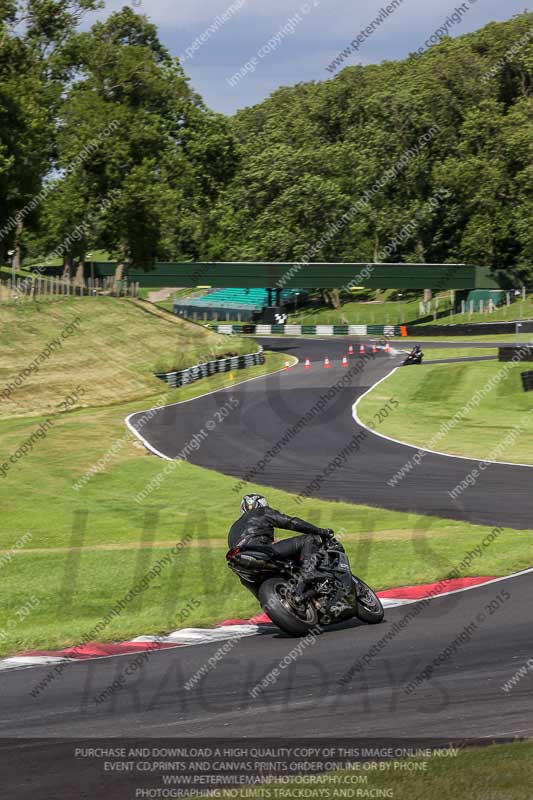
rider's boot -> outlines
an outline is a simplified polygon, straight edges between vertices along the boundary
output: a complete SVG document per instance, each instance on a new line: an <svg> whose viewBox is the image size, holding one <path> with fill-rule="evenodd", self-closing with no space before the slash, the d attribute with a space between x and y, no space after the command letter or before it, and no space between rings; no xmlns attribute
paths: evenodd
<svg viewBox="0 0 533 800"><path fill-rule="evenodd" d="M302 602L303 596L310 585L317 575L315 567L315 559L311 558L303 562L299 578L294 591L294 598L297 603Z"/></svg>

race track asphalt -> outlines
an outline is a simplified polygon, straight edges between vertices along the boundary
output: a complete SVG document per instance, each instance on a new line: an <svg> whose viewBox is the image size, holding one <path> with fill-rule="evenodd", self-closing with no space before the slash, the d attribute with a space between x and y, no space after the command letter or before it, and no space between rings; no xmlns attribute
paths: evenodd
<svg viewBox="0 0 533 800"><path fill-rule="evenodd" d="M380 739L417 739L421 746L433 740L458 740L464 737L487 741L533 736L533 696L529 674L508 693L501 688L531 656L531 610L533 603L533 575L532 571L459 593L388 609L384 623L373 627L349 622L321 634L300 656L281 665L298 641L269 628L264 634L240 640L190 692L183 686L221 646L216 643L155 652L147 665L106 703L96 705L93 699L110 684L132 655L71 664L37 699L28 694L51 667L15 670L2 674L0 765L5 798L44 800L66 797L132 797L129 793L95 792L95 786L106 786L100 763L83 763L73 757L76 740L118 737L121 743L127 738L190 742L194 737L246 739L259 736L279 741L280 737L301 737ZM249 694L271 670L278 668L280 677L254 697ZM404 688L436 660L435 670L409 693ZM83 773L83 792L61 793L79 782ZM121 774L120 790L139 776Z"/></svg>
<svg viewBox="0 0 533 800"><path fill-rule="evenodd" d="M512 577L450 595L387 609L384 623L370 627L353 621L328 630L308 645L297 659L288 656L298 642L267 626L261 635L241 639L190 691L183 686L219 650L221 642L152 652L146 665L106 702L98 704L93 699L110 685L133 655L70 663L36 698L29 693L51 670L50 666L11 670L1 673L0 738L1 797L40 800L134 797L140 779L134 774L104 775L101 763L74 758L75 742L108 738L185 742L216 737L246 741L257 735L279 741L281 737L382 738L433 740L471 738L487 741L533 736L533 674L529 674L507 693L502 687L531 656L531 610L533 606L533 570ZM302 363L289 370L159 411L141 433L166 456L173 458L233 395L239 403L191 455L190 461L240 478L262 458L263 454L352 368L351 378L314 419L254 478L257 483L301 492L355 436L361 437L359 450L323 481L318 493L322 497L518 528L531 528L531 470L522 467L495 465L454 505L446 493L474 466L471 461L431 455L395 489L386 482L416 451L365 432L352 421L352 402L396 366L400 358L379 353L356 374L356 356L347 371L339 365L346 341L267 340L263 344L297 356ZM252 697L250 693L273 668L280 676ZM333 362L329 371L322 366L324 354ZM311 358L311 370L303 369L306 355Z"/></svg>
<svg viewBox="0 0 533 800"><path fill-rule="evenodd" d="M394 485L388 484L416 452L414 448L383 439L358 426L352 416L352 406L359 397L401 363L402 355L393 356L380 352L362 364L357 353L351 358L348 369L341 367L342 356L347 352L349 339L259 339L266 348L296 356L300 363L291 369L186 402L159 409L142 427L141 436L166 457L175 458L189 446L184 454L190 462L240 479L248 475L253 483L281 488L296 494L311 493L321 498L468 521L473 523L529 529L533 526L533 467L497 464L490 465L470 488L455 498L449 494L477 465L476 461L430 454ZM322 399L323 409L271 458L266 454ZM233 396L239 403L224 420L207 432L206 425L216 419L217 410ZM332 398L327 396L333 385L344 378L349 378ZM129 419L134 429L144 413L140 412ZM197 449L192 449L190 442L195 435L202 438ZM343 464L332 470L328 466L340 456ZM352 440L352 451L344 458L340 455ZM425 347L458 347L454 344L436 343ZM322 366L326 354L332 364L328 370ZM237 496L241 486L237 479L234 486ZM306 370L303 363L310 358L311 368ZM481 352L491 344L477 345ZM401 405L402 397L394 398Z"/></svg>

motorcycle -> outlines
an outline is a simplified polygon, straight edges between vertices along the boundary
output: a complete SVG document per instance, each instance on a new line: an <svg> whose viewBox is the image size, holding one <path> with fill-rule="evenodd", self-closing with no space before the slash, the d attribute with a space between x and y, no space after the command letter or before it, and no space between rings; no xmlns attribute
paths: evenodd
<svg viewBox="0 0 533 800"><path fill-rule="evenodd" d="M424 356L424 352L420 351L416 353L410 352L403 362L402 366L413 365L422 363Z"/></svg>
<svg viewBox="0 0 533 800"><path fill-rule="evenodd" d="M296 598L295 593L300 573L301 561L277 558L272 547L259 545L237 546L228 551L226 558L229 568L240 577L241 581L258 599L262 608L276 625L291 636L302 636L317 628L354 618L375 625L383 620L384 610L381 602L373 590L360 579L353 575L342 544L335 537L323 542L315 557L315 569L311 580L301 598Z"/></svg>

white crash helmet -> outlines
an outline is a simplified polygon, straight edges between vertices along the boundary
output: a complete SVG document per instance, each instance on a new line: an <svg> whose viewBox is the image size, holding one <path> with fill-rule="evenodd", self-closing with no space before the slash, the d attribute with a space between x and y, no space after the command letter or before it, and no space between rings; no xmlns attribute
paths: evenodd
<svg viewBox="0 0 533 800"><path fill-rule="evenodd" d="M268 503L265 497L257 494L250 494L243 497L240 508L242 514L255 510L261 507L267 507Z"/></svg>

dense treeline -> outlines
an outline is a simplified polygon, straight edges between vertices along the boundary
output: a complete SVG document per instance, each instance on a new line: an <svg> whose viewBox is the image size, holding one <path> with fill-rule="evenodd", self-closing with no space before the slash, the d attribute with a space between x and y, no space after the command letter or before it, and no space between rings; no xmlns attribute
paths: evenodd
<svg viewBox="0 0 533 800"><path fill-rule="evenodd" d="M82 34L77 27L83 12L98 5L97 0L2 0L0 10L0 260L9 247L29 256L55 251L61 242L66 262L83 260L88 250L103 247L119 258L147 266L153 259L230 259L467 262L487 264L513 278L533 275L533 78L533 14L527 13L453 40L448 38L422 55L414 54L402 61L346 68L332 80L280 89L264 102L229 119L210 112L191 89L179 63L165 50L149 20L126 7Z"/></svg>
<svg viewBox="0 0 533 800"><path fill-rule="evenodd" d="M217 233L210 243L212 256L229 258L300 259L312 252L312 260L463 261L484 264L508 271L516 267L533 272L533 79L533 14L523 14L503 24L491 24L476 33L444 41L421 56L417 54L402 61L346 68L333 80L281 89L261 105L239 112L232 123L242 162L235 178L220 199L213 214ZM436 125L439 131L365 207L360 207L333 237L328 233L350 209ZM326 242L316 252L315 243Z"/></svg>
<svg viewBox="0 0 533 800"><path fill-rule="evenodd" d="M127 258L146 267L155 259L198 258L208 235L208 216L221 188L228 184L236 165L235 147L228 119L210 112L191 89L180 65L160 43L157 31L147 18L126 7L85 32L78 32L83 13L100 6L99 0L0 0L0 262L10 248L30 258L44 253L63 256L67 262L82 261L89 250L103 247L120 260Z"/></svg>

